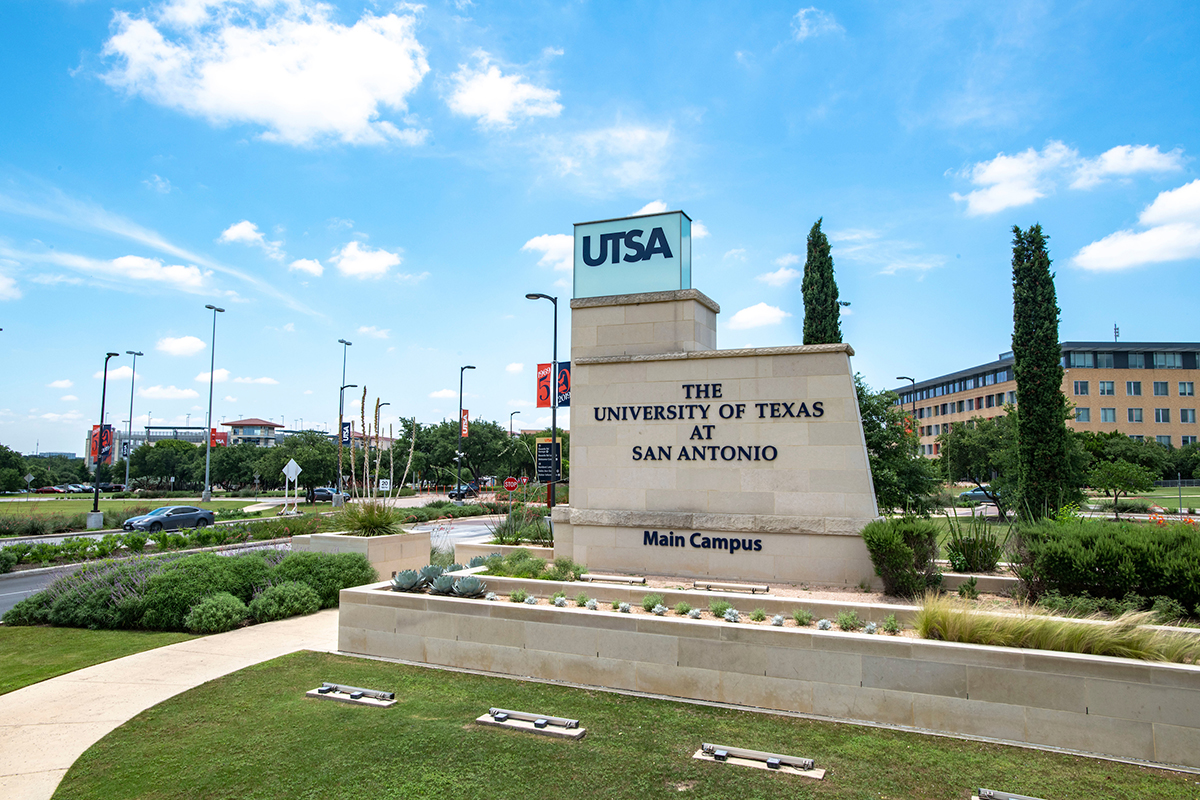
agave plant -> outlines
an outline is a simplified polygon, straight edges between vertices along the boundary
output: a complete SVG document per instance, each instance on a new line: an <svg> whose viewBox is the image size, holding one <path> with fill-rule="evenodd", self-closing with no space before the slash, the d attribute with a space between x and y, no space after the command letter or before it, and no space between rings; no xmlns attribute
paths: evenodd
<svg viewBox="0 0 1200 800"><path fill-rule="evenodd" d="M451 594L454 590L454 577L447 575L439 575L430 582L430 591L435 594L444 595Z"/></svg>
<svg viewBox="0 0 1200 800"><path fill-rule="evenodd" d="M457 563L452 563L449 567L445 569L445 572L455 572L460 571L464 569L464 565Z"/></svg>
<svg viewBox="0 0 1200 800"><path fill-rule="evenodd" d="M413 570L405 570L396 574L392 581L392 587L393 591L407 592L415 592L420 591L424 584L424 582L419 574Z"/></svg>
<svg viewBox="0 0 1200 800"><path fill-rule="evenodd" d="M474 576L465 576L453 582L453 593L460 597L471 598L475 598L483 595L486 589L486 584L478 578Z"/></svg>
<svg viewBox="0 0 1200 800"><path fill-rule="evenodd" d="M419 572L422 580L424 584L430 584L437 578L443 574L444 570L441 566L431 564L421 568Z"/></svg>
<svg viewBox="0 0 1200 800"><path fill-rule="evenodd" d="M474 556L469 560L468 565L470 568L474 568L484 566L487 560L485 556Z"/></svg>

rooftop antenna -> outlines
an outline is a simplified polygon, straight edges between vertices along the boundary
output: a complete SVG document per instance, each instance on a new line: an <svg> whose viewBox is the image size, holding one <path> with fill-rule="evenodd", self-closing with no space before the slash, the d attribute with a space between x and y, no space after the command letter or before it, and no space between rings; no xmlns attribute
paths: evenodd
<svg viewBox="0 0 1200 800"><path fill-rule="evenodd" d="M1114 322L1114 342L1119 341L1119 329L1118 325Z"/></svg>

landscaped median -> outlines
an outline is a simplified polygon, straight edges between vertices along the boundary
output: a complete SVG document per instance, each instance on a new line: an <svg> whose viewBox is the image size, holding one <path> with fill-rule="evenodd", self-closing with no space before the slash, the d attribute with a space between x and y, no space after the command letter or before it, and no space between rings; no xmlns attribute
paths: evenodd
<svg viewBox="0 0 1200 800"><path fill-rule="evenodd" d="M1062 748L1158 763L1200 767L1200 666L1161 663L1100 656L853 633L794 626L749 625L665 615L612 613L576 607L480 600L392 591L389 582L342 590L338 649L347 652L692 699L734 703L843 719ZM594 596L642 597L646 589L565 582L569 597L581 589ZM512 580L484 577L493 593ZM546 597L561 589L542 581ZM745 600L756 607L770 602L763 597Z"/></svg>

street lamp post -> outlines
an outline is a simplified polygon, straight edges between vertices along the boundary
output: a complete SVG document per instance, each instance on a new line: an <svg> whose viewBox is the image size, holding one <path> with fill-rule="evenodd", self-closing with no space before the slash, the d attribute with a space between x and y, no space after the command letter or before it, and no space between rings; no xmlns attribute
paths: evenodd
<svg viewBox="0 0 1200 800"><path fill-rule="evenodd" d="M541 293L527 293L526 298L531 300L544 299L550 300L553 305L553 343L551 373L552 432L551 453L552 466L551 479L547 488L547 502L548 510L553 509L556 484L555 479L559 477L560 460L555 458L557 450L557 431L556 420L558 389L557 350L557 298Z"/></svg>
<svg viewBox="0 0 1200 800"><path fill-rule="evenodd" d="M102 401L100 419L100 426L98 430L96 468L98 469L99 463L102 456L102 449L104 429L105 406L107 375L107 365L109 360L114 357L119 357L118 353L108 352L104 364L102 388ZM94 479L94 500L92 512L88 515L87 524L87 529L98 529L103 527L103 516L99 511L98 505L99 497L99 481Z"/></svg>
<svg viewBox="0 0 1200 800"><path fill-rule="evenodd" d="M896 380L908 380L911 382L913 390L912 394L913 409L912 413L914 422L915 425L916 415L916 403L915 380L914 378L906 376L897 376Z"/></svg>
<svg viewBox="0 0 1200 800"><path fill-rule="evenodd" d="M459 495L455 505L462 506L463 502L461 488L461 472L463 455L462 446L462 409L463 387L463 377L466 369L474 370L476 366L469 365L460 367L460 382L459 403L458 426L458 442L456 455L457 471L455 490Z"/></svg>
<svg viewBox="0 0 1200 800"><path fill-rule="evenodd" d="M124 456L126 470L125 471L125 486L127 492L128 488L130 473L130 457L132 453L132 427L134 400L134 387L136 379L136 358L145 354L139 351L127 351L127 354L133 355L133 371L131 377L130 409L127 430L127 443L129 447L129 453Z"/></svg>
<svg viewBox="0 0 1200 800"><path fill-rule="evenodd" d="M215 332L217 313L224 313L225 309L210 304L206 304L205 308L213 311L213 319L212 342L210 349L210 388L206 427L205 478L205 487L201 498L202 502L211 502L210 468L211 460L212 428L211 424L215 361Z"/></svg>
<svg viewBox="0 0 1200 800"><path fill-rule="evenodd" d="M339 401L338 451L338 459L337 490L332 501L333 506L342 506L343 446L344 388L357 388L353 385L345 385L346 363L348 348L353 343L344 339L338 339L339 343L343 344L343 368Z"/></svg>
<svg viewBox="0 0 1200 800"><path fill-rule="evenodd" d="M513 435L513 416L520 413L519 409L518 411L510 412L510 440Z"/></svg>

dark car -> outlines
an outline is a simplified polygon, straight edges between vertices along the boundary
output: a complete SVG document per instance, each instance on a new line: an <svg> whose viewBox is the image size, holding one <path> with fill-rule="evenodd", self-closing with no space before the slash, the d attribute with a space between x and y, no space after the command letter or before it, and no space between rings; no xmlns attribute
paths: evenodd
<svg viewBox="0 0 1200 800"><path fill-rule="evenodd" d="M451 489L448 493L449 500L461 500L470 497L474 497L478 496L478 489L476 485L472 483L470 484L459 484L455 489Z"/></svg>
<svg viewBox="0 0 1200 800"><path fill-rule="evenodd" d="M125 488L123 484L117 484L106 482L100 482L99 486L100 492L122 492Z"/></svg>
<svg viewBox="0 0 1200 800"><path fill-rule="evenodd" d="M189 527L202 528L214 524L215 518L214 512L189 506L169 506L155 509L147 514L127 519L123 525L123 529L129 531L134 530L155 533L162 531Z"/></svg>
<svg viewBox="0 0 1200 800"><path fill-rule="evenodd" d="M313 502L331 502L337 493L337 489L330 487L321 487L313 489ZM342 494L343 500L349 500L349 494L344 492Z"/></svg>

